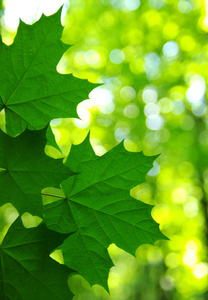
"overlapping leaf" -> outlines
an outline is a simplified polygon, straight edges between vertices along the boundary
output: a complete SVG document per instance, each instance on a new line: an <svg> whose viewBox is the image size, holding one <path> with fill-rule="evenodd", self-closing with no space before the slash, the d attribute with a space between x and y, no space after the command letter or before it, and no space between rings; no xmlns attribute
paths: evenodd
<svg viewBox="0 0 208 300"><path fill-rule="evenodd" d="M145 243L153 244L156 240L165 238L151 217L151 206L134 199L130 197L130 189L136 185L144 182L146 174L152 166L153 161L157 157L148 157L141 153L137 153L127 152L121 143L103 156L99 157L95 155L87 138L80 146L73 146L65 165L75 172L79 173L69 178L62 183L62 187L66 197L45 206L44 214L46 223L49 228L64 233L72 233L64 242L60 248L62 249L65 264L71 268L76 270L88 280L92 284L100 284L107 289L107 280L109 269L113 264L108 254L107 249L110 244L114 243L121 248L134 255L138 246Z"/></svg>
<svg viewBox="0 0 208 300"><path fill-rule="evenodd" d="M0 249L0 298L5 299L71 299L71 295L65 285L67 274L66 268L59 266L48 258L50 251L61 244L65 264L80 273L92 284L99 283L107 289L107 280L109 269L113 264L107 252L108 246L113 243L130 253L134 255L137 247L144 243L152 243L164 237L151 217L151 207L130 197L129 190L136 185L144 182L146 174L152 166L153 160L157 157L147 157L141 153L133 153L127 152L121 143L102 157L97 158L87 138L81 146L73 146L65 166L60 160L55 160L46 156L44 152L46 141L46 125L52 118L76 117L76 107L79 102L87 98L89 91L96 86L86 81L80 80L70 75L59 74L56 70L56 65L67 48L60 40L62 29L59 12L50 17L43 16L38 22L31 26L21 22L13 45L8 47L0 41L0 110L5 109L7 132L9 136L0 131L0 205L10 201L22 213L27 211L35 215L42 216L41 190L46 187L53 187L58 188L61 182L65 196L60 199L45 206L44 217L48 227L59 233L52 233L42 225L34 229L24 229L18 219L11 227ZM50 129L47 134L49 144L57 147ZM60 233L67 234L63 243Z"/></svg>
<svg viewBox="0 0 208 300"><path fill-rule="evenodd" d="M73 296L68 288L67 281L70 271L67 267L59 264L49 257L49 255L53 249L62 243L64 237L57 233L47 229L45 225L41 224L35 228L25 229L20 220L19 217L11 226L0 247L0 299L5 300L11 299L18 300L28 299L33 300L43 300L47 299L54 300L69 300L73 298Z"/></svg>
<svg viewBox="0 0 208 300"><path fill-rule="evenodd" d="M76 117L76 107L78 103L88 98L88 94L96 85L91 84L86 80L81 80L76 78L71 75L61 74L56 71L56 67L64 52L67 50L68 46L62 43L60 39L62 34L62 26L60 22L60 17L61 9L57 13L49 17L42 16L40 20L32 25L27 25L22 22L20 22L16 38L11 46L7 46L0 41L0 112L4 107L6 116L6 128L9 135L14 136L24 131L27 126L30 129L41 129L45 127L50 120L55 118Z"/></svg>
<svg viewBox="0 0 208 300"><path fill-rule="evenodd" d="M41 190L46 187L55 187L59 188L61 181L67 178L74 173L67 167L63 165L62 159L54 159L47 156L44 152L44 148L46 144L46 128L39 131L33 131L27 130L16 138L13 138L0 131L0 195L1 193L0 202L0 206L8 202L10 202L17 208L20 213L29 212L34 215L42 216L42 207Z"/></svg>

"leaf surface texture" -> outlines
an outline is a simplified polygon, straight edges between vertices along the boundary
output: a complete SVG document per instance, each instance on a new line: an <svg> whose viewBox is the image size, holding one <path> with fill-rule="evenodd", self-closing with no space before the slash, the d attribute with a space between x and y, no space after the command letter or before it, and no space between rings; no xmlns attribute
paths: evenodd
<svg viewBox="0 0 208 300"><path fill-rule="evenodd" d="M63 165L62 159L54 159L47 156L44 152L44 148L46 144L46 128L42 129L44 130L34 131L27 130L17 137L13 138L0 131L0 192L1 196L0 201L0 205L10 202L16 207L20 214L28 212L34 215L42 216L42 205L41 190L46 187L54 187L59 188L62 181L71 175L74 174L67 166Z"/></svg>
<svg viewBox="0 0 208 300"><path fill-rule="evenodd" d="M71 293L67 284L67 279L70 273L70 269L62 265L61 265L49 257L51 251L61 243L63 239L63 236L50 230L43 223L38 226L39 227L26 229L22 224L21 220L19 217L10 227L0 247L0 299L5 300L11 299L20 300L24 299L39 300L43 300L47 299L54 300L69 300L73 298Z"/></svg>
<svg viewBox="0 0 208 300"><path fill-rule="evenodd" d="M135 153L126 151L122 143L117 146L101 157L96 156L87 137L83 143L78 146L73 146L67 159L66 164L70 169L79 174L74 175L61 183L62 187L65 194L65 198L46 205L44 211L45 222L49 228L62 233L72 233L64 242L62 246L60 247L63 253L65 264L71 268L78 271L82 275L92 284L99 284L103 286L107 289L107 280L109 269L113 264L108 254L107 249L110 244L114 243L119 247L128 252L134 255L138 246L146 243L153 244L156 240L165 238L160 231L158 225L151 217L151 206L132 198L129 190L135 186L145 181L145 175L151 168L156 156L150 157L146 156L142 153Z"/></svg>
<svg viewBox="0 0 208 300"><path fill-rule="evenodd" d="M0 111L5 108L7 134L14 136L24 131L27 126L30 129L43 129L53 118L68 118L77 117L76 108L78 103L88 98L89 92L96 86L86 80L81 80L71 75L58 73L56 69L57 65L63 54L69 46L65 45L61 40L62 30L62 26L60 22L61 10L49 17L43 15L39 21L32 25L27 25L21 21L14 42L11 46L7 46L0 41Z"/></svg>

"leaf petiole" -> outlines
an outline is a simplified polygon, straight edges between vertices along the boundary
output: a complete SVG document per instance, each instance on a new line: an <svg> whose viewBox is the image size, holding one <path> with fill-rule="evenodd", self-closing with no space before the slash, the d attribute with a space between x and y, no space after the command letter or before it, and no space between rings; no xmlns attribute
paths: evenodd
<svg viewBox="0 0 208 300"><path fill-rule="evenodd" d="M63 196L60 196L51 194L41 193L41 195L46 196L54 197L59 198L63 198L63 199L67 197Z"/></svg>

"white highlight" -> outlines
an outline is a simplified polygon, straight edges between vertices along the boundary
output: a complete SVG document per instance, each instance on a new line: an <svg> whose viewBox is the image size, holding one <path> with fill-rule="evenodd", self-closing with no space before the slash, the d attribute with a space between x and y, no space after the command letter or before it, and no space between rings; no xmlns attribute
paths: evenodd
<svg viewBox="0 0 208 300"><path fill-rule="evenodd" d="M20 1L12 0L5 0L5 9L3 18L3 22L8 29L12 30L16 30L19 24L19 18L24 22L28 24L31 24L36 21L40 18L42 13L46 15L50 15L54 13L59 9L61 5L65 4L65 8L69 5L67 0L18 0ZM66 13L66 8L63 12Z"/></svg>
<svg viewBox="0 0 208 300"><path fill-rule="evenodd" d="M98 106L100 111L105 114L109 114L112 113L115 108L115 105L113 101L113 95L111 91L100 87L99 87L90 92L89 96L91 101L89 102L93 105L97 105Z"/></svg>
<svg viewBox="0 0 208 300"><path fill-rule="evenodd" d="M196 75L192 77L190 84L190 86L187 91L186 94L187 99L191 105L192 104L198 102L202 102L204 96L206 91L206 83L204 77L203 77L200 75Z"/></svg>
<svg viewBox="0 0 208 300"><path fill-rule="evenodd" d="M125 0L125 4L126 8L130 11L136 10L140 5L140 0Z"/></svg>
<svg viewBox="0 0 208 300"><path fill-rule="evenodd" d="M178 44L174 41L168 41L168 42L164 44L163 48L163 52L166 57L171 58L175 57L178 53L179 52L179 48Z"/></svg>

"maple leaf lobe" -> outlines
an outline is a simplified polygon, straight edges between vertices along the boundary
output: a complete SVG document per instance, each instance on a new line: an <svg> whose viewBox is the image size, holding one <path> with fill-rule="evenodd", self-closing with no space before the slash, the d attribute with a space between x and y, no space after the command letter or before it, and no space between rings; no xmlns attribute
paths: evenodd
<svg viewBox="0 0 208 300"><path fill-rule="evenodd" d="M56 71L56 67L63 54L69 46L65 44L60 40L63 28L60 22L61 9L59 11L50 17L42 16L40 20L32 25L27 25L21 21L14 42L11 46L6 46L0 40L0 51L1 55L0 68L0 109L5 108L5 112L7 133L12 136L19 134L24 131L26 127L35 130L43 129L53 118L66 118L77 117L76 107L78 103L88 98L89 92L97 86L85 80L81 80L69 74L61 74Z"/></svg>
<svg viewBox="0 0 208 300"><path fill-rule="evenodd" d="M0 131L0 168L5 171L0 172L0 190L1 196L0 201L0 205L10 202L15 206L20 213L28 212L34 215L42 216L42 205L41 190L46 187L55 187L59 188L60 182L65 179L74 174L71 170L63 164L62 159L54 159L47 156L44 152L44 148L46 144L46 128L39 131L31 131L27 129L20 135L15 138L13 138Z"/></svg>

